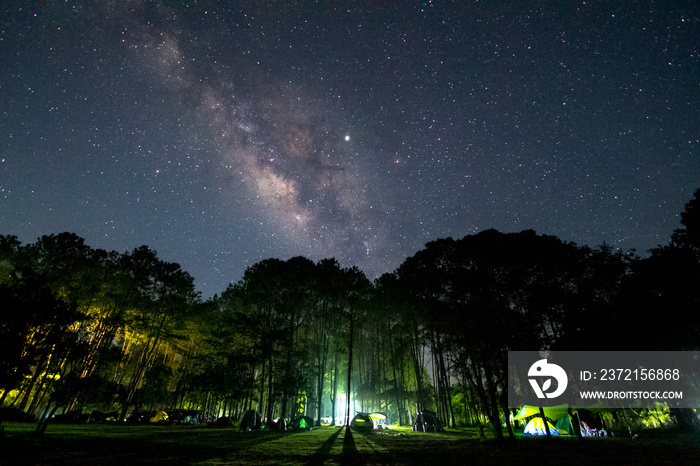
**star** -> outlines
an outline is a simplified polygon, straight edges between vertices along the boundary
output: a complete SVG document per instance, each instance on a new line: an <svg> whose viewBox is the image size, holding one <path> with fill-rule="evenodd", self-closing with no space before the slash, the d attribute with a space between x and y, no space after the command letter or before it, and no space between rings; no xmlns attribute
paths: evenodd
<svg viewBox="0 0 700 466"><path fill-rule="evenodd" d="M3 106L0 115L0 198L0 233L30 244L42 235L73 232L94 248L125 251L145 244L192 275L204 297L214 296L242 278L245 268L270 257L345 258L344 265L356 266L371 279L394 270L432 239L466 236L490 228L506 233L527 230L594 247L604 243L644 255L649 249L668 242L700 180L697 131L700 91L696 83L699 64L695 2L680 2L672 8L589 8L588 3L555 9L528 1L502 9L496 2L446 2L430 11L389 1L381 8L336 9L333 3L282 2L286 7L218 9L219 22L202 22L205 9L179 7L180 2L150 2L148 8L113 8L110 2L93 2L64 16L36 1L29 15L23 2L5 2L0 73Z"/></svg>

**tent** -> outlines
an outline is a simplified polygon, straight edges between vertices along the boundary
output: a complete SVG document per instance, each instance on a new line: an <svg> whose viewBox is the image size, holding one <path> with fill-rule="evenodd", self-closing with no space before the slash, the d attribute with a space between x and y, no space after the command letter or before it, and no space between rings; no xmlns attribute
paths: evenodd
<svg viewBox="0 0 700 466"><path fill-rule="evenodd" d="M563 435L567 434L574 434L574 429L573 431L571 420L571 416L567 415L557 420L556 419L555 428L559 433Z"/></svg>
<svg viewBox="0 0 700 466"><path fill-rule="evenodd" d="M594 412L588 409L578 409L573 420L573 425L578 427L580 426L582 436L586 437L607 436L607 432L604 425L603 425L598 416L596 416Z"/></svg>
<svg viewBox="0 0 700 466"><path fill-rule="evenodd" d="M282 417L275 419L270 424L269 421L266 425L267 428L278 430L282 430L283 431L287 429L287 423L286 418Z"/></svg>
<svg viewBox="0 0 700 466"><path fill-rule="evenodd" d="M168 411L168 420L172 421L175 424L194 424L199 423L201 412L196 410L174 409Z"/></svg>
<svg viewBox="0 0 700 466"><path fill-rule="evenodd" d="M353 419L350 426L353 430L364 431L372 431L374 428L373 422L369 415L365 413L358 413Z"/></svg>
<svg viewBox="0 0 700 466"><path fill-rule="evenodd" d="M240 419L239 425L240 429L246 431L255 430L259 430L261 427L261 415L254 410L249 410L244 412Z"/></svg>
<svg viewBox="0 0 700 466"><path fill-rule="evenodd" d="M600 411L602 408L592 407L587 409L579 408L573 408L573 416L569 415L569 406L565 404L543 408L545 417L554 421L554 428L561 434L575 434L578 427L583 436L594 436L606 434L604 427L594 413ZM539 407L526 405L513 417L513 420L523 419L535 416L539 419L544 434L544 426L541 422Z"/></svg>
<svg viewBox="0 0 700 466"><path fill-rule="evenodd" d="M104 412L93 410L90 415L89 420L88 418L88 423L107 422L115 422L118 418L118 411L108 412Z"/></svg>
<svg viewBox="0 0 700 466"><path fill-rule="evenodd" d="M572 432L570 425L569 406L565 404L555 406L542 408L546 418L551 435L557 435L568 434ZM525 405L512 419L517 420L533 417L527 424L524 430L524 434L531 435L546 435L546 433L543 420L540 415L540 407ZM556 423L549 422L550 419Z"/></svg>
<svg viewBox="0 0 700 466"><path fill-rule="evenodd" d="M386 428L386 423L387 418L385 414L377 412L374 412L369 414L370 419L373 421L375 429L379 429Z"/></svg>
<svg viewBox="0 0 700 466"><path fill-rule="evenodd" d="M444 431L444 430L437 416L434 412L426 410L418 414L414 423L412 430L418 432L433 432Z"/></svg>
<svg viewBox="0 0 700 466"><path fill-rule="evenodd" d="M565 404L549 407L544 407L543 410L546 417L553 420L558 420L568 415L569 406ZM515 420L523 419L540 414L539 407L536 406L524 405L518 413L512 418Z"/></svg>
<svg viewBox="0 0 700 466"><path fill-rule="evenodd" d="M161 410L162 411L157 411L155 415L154 416L150 418L149 422L154 423L162 422L166 422L168 420L168 416L165 412Z"/></svg>
<svg viewBox="0 0 700 466"><path fill-rule="evenodd" d="M535 417L529 421L524 430L524 434L531 435L546 435L543 418L539 417ZM560 435L560 433L551 422L547 421L547 423L551 435Z"/></svg>
<svg viewBox="0 0 700 466"><path fill-rule="evenodd" d="M219 418L215 421L207 424L207 426L212 427L233 427L234 425L234 421L230 418L225 416Z"/></svg>
<svg viewBox="0 0 700 466"><path fill-rule="evenodd" d="M150 419L156 415L156 411L150 411L134 410L126 420L130 423L147 423Z"/></svg>
<svg viewBox="0 0 700 466"><path fill-rule="evenodd" d="M306 416L301 416L294 419L290 426L294 430L311 430L313 426L313 418Z"/></svg>
<svg viewBox="0 0 700 466"><path fill-rule="evenodd" d="M11 422L37 422L33 415L29 414L18 408L8 407L0 407L0 424L4 421Z"/></svg>

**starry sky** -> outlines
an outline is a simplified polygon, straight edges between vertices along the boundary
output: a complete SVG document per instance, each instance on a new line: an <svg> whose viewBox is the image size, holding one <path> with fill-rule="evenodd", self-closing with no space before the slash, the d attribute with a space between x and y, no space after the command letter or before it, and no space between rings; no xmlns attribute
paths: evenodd
<svg viewBox="0 0 700 466"><path fill-rule="evenodd" d="M241 279L244 269L268 257L336 258L343 267L358 266L371 279L393 270L431 240L449 236L459 238L491 228L507 233L530 229L582 245L607 244L644 255L648 249L668 242L685 206L700 185L700 8L696 2L645 2L633 7L624 2L343 2L125 1L109 2L2 2L0 9L0 234L16 235L25 245L48 233L74 232L95 248L126 251L145 244L190 273L205 298Z"/></svg>

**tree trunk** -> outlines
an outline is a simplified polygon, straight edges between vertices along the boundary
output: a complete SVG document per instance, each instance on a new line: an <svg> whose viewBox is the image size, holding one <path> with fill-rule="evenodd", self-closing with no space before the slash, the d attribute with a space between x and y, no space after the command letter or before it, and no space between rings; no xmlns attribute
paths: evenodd
<svg viewBox="0 0 700 466"><path fill-rule="evenodd" d="M580 421L578 418L578 413L576 414L577 418L576 422L576 426L572 425L574 424L571 420L575 416L570 405L567 410L568 415L570 418L570 424L573 429L574 427L575 434L577 438L581 439L583 438L580 426Z"/></svg>
<svg viewBox="0 0 700 466"><path fill-rule="evenodd" d="M317 425L321 426L323 390L325 379L325 370L328 356L329 338L325 333L322 337L323 343L321 347L321 355L319 355L319 362L317 378Z"/></svg>
<svg viewBox="0 0 700 466"><path fill-rule="evenodd" d="M456 424L455 420L454 409L452 403L452 396L450 382L450 377L448 372L446 366L442 350L440 350L439 355L439 365L443 382L444 395L444 399L446 411L446 416L451 425L452 428L455 428Z"/></svg>
<svg viewBox="0 0 700 466"><path fill-rule="evenodd" d="M544 427L546 434L547 438L551 438L551 434L546 416L545 415L543 407L539 406L539 412L540 416L543 421Z"/></svg>
<svg viewBox="0 0 700 466"><path fill-rule="evenodd" d="M403 426L403 422L402 407L401 398L396 367L395 355L393 345L392 336L391 338L392 333L390 329L387 333L389 341L390 356L392 371L394 382L394 387L397 406L398 418L399 426Z"/></svg>
<svg viewBox="0 0 700 466"><path fill-rule="evenodd" d="M31 379L27 386L24 389L24 394L22 398L18 407L21 411L26 411L29 400L32 393L36 385L37 380L38 380L42 373L46 374L46 368L50 359L47 357L46 359L42 358L42 361L35 369Z"/></svg>
<svg viewBox="0 0 700 466"><path fill-rule="evenodd" d="M331 375L331 388L329 397L331 402L331 426L335 426L336 408L336 404L338 384L338 352L335 350L333 359L334 361L334 366Z"/></svg>
<svg viewBox="0 0 700 466"><path fill-rule="evenodd" d="M263 359L262 362L260 380L260 394L258 408L262 414L264 403L264 397L265 389L264 391L265 379L265 373L266 359Z"/></svg>
<svg viewBox="0 0 700 466"><path fill-rule="evenodd" d="M418 336L417 324L412 321L411 338L410 342L411 346L411 355L416 379L417 389L417 400L416 398L418 412L421 412L424 408L422 380L422 360L420 353L422 349Z"/></svg>
<svg viewBox="0 0 700 466"><path fill-rule="evenodd" d="M501 406L505 418L508 434L510 439L515 439L515 434L512 425L510 421L510 411L508 408L507 396L500 396Z"/></svg>
<svg viewBox="0 0 700 466"><path fill-rule="evenodd" d="M272 355L270 355L268 374L268 388L267 405L265 417L266 417L268 423L272 423L273 409L273 372Z"/></svg>
<svg viewBox="0 0 700 466"><path fill-rule="evenodd" d="M45 432L49 421L53 416L59 407L56 402L51 409L46 411L43 416L39 420L35 432L36 434L42 436Z"/></svg>
<svg viewBox="0 0 700 466"><path fill-rule="evenodd" d="M467 366L466 370L470 375L471 381L481 401L482 405L491 424L497 439L503 440L503 434L500 422L500 409L496 400L495 395L496 388L493 383L492 376L488 366L480 368L473 363L471 366ZM484 380L486 384L484 388Z"/></svg>
<svg viewBox="0 0 700 466"><path fill-rule="evenodd" d="M350 311L350 330L349 347L348 370L347 382L346 401L347 399L345 425L349 427L350 423L351 401L351 380L352 372L353 350L354 326L354 320L353 309L351 306Z"/></svg>

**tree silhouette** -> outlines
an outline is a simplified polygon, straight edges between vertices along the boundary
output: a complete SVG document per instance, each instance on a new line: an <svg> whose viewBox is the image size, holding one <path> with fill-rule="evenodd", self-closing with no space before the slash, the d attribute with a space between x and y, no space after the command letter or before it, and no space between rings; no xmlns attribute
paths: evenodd
<svg viewBox="0 0 700 466"><path fill-rule="evenodd" d="M501 420L509 414L505 396L508 350L697 350L700 323L700 253L698 208L700 189L681 214L681 224L667 245L654 248L645 259L606 246L582 247L531 231L503 234L492 229L456 240L449 238L433 241L372 285L357 268L343 268L333 258L315 262L306 258L268 259L248 268L239 282L213 298L201 303L191 277L176 264L161 261L146 245L125 253L89 248L81 237L70 233L43 236L25 247L13 236L0 236L0 401L36 414L97 408L119 410L124 418L133 407L202 409L209 417L234 416L249 408L263 411L268 419L311 413L318 423L329 411L334 419L340 393L345 392L347 416L353 399L365 410L383 410L401 424L410 423L412 414L434 409L445 424L478 423L484 415L498 437L502 437ZM677 425L691 428L697 423L696 414L687 410L672 410ZM47 427L48 415L37 425L40 432Z"/></svg>

